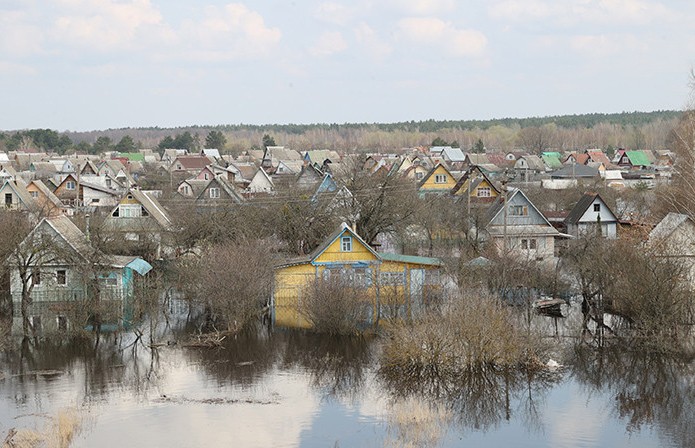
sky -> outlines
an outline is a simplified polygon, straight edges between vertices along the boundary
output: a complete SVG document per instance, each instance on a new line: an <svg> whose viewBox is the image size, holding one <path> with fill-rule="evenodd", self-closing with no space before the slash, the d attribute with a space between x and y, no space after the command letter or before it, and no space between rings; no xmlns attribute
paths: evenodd
<svg viewBox="0 0 695 448"><path fill-rule="evenodd" d="M690 74L695 64L695 2L684 0L294 0L219 1L213 0L0 0L0 130L39 128L79 131L127 127L237 124L383 122L435 119L462 120L685 108L690 94Z"/></svg>

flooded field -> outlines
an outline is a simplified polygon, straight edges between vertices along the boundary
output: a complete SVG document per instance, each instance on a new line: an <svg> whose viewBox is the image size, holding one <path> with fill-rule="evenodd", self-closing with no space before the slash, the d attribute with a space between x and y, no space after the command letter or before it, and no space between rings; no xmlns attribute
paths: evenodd
<svg viewBox="0 0 695 448"><path fill-rule="evenodd" d="M293 332L266 331L225 341L224 347L212 349L188 348L172 344L152 349L128 335L103 337L96 348L93 340L44 342L8 348L0 357L0 441L13 431L23 431L24 437L47 440L68 432L74 447L113 446L242 446L246 447L409 446L622 447L691 447L695 441L695 398L692 362L685 360L629 356L625 353L569 351L564 362L568 365L536 375L474 372L461 378L432 378L418 383L383 377L378 370L379 340L327 337Z"/></svg>

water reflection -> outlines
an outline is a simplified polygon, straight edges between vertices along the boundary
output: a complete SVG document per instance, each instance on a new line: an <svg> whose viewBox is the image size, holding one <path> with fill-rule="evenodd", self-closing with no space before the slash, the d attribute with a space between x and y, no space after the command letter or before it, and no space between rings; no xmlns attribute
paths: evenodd
<svg viewBox="0 0 695 448"><path fill-rule="evenodd" d="M695 428L692 424L695 419L695 391L692 386L692 382L695 377L695 365L692 357L659 355L642 352L628 352L617 347L613 347L600 351L580 347L575 351L570 374L580 382L589 393L610 393L615 399L614 413L625 422L627 431L633 433L638 431L644 426L656 426L662 429L665 437L678 446L689 447L695 446Z"/></svg>

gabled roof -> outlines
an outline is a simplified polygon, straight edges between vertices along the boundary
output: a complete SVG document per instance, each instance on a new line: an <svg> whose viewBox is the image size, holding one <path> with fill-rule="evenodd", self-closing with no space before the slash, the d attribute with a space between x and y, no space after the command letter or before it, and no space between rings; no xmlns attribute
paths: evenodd
<svg viewBox="0 0 695 448"><path fill-rule="evenodd" d="M17 196L21 201L25 207L31 207L34 203L33 199L31 195L26 188L25 184L20 180L6 180L0 188L0 191L8 188L12 190Z"/></svg>
<svg viewBox="0 0 695 448"><path fill-rule="evenodd" d="M206 199L204 196L209 187L213 187L217 185L229 195L231 199L238 203L244 202L243 200L236 191L234 187L225 179L223 177L217 176L207 182L206 186L198 193L196 200L201 200Z"/></svg>
<svg viewBox="0 0 695 448"><path fill-rule="evenodd" d="M648 239L651 241L667 239L675 230L688 220L692 221L688 215L670 212L655 226L650 233Z"/></svg>
<svg viewBox="0 0 695 448"><path fill-rule="evenodd" d="M626 151L625 153L629 160L631 165L636 166L651 166L652 164L645 152L641 151Z"/></svg>
<svg viewBox="0 0 695 448"><path fill-rule="evenodd" d="M601 202L611 214L617 222L617 218L613 212L608 206L598 193L585 193L576 204L572 209L569 214L565 219L565 222L569 224L577 224L590 206L592 205L594 201L598 198Z"/></svg>
<svg viewBox="0 0 695 448"><path fill-rule="evenodd" d="M460 148L452 148L446 147L442 152L442 157L446 160L452 162L464 162L466 158L465 154L463 152Z"/></svg>
<svg viewBox="0 0 695 448"><path fill-rule="evenodd" d="M507 203L511 203L516 195L520 195L524 198L526 203L532 207L543 219L548 226L553 227L543 213L537 208L523 191L517 188L510 188L507 194ZM499 195L488 210L486 216L486 222L491 223L497 216L497 215L503 211L505 200L504 195ZM509 229L516 226L510 225Z"/></svg>
<svg viewBox="0 0 695 448"><path fill-rule="evenodd" d="M210 160L206 157L202 156L179 156L171 163L172 169L176 169L175 167L177 162L181 165L184 170L201 170L210 164Z"/></svg>
<svg viewBox="0 0 695 448"><path fill-rule="evenodd" d="M423 178L419 183L419 187L420 186L424 185L427 181L440 167L445 170L447 174L453 178L453 176L449 170L445 165L441 163L437 163Z"/></svg>
<svg viewBox="0 0 695 448"><path fill-rule="evenodd" d="M147 211L149 215L155 219L162 227L168 227L171 225L171 221L166 212L156 199L138 189L131 189L129 192Z"/></svg>
<svg viewBox="0 0 695 448"><path fill-rule="evenodd" d="M555 169L559 169L563 167L562 162L561 162L559 157L551 154L543 154L541 157L546 166L552 170Z"/></svg>
<svg viewBox="0 0 695 448"><path fill-rule="evenodd" d="M66 216L57 216L59 217L48 218L44 218L37 226L34 230L38 229L43 225L47 225L53 228L74 251L79 255L85 258L90 259L93 254L98 251L92 247L86 235Z"/></svg>
<svg viewBox="0 0 695 448"><path fill-rule="evenodd" d="M62 207L63 205L59 198L40 180L34 180L28 185L34 185L46 198L50 202L57 207Z"/></svg>
<svg viewBox="0 0 695 448"><path fill-rule="evenodd" d="M539 156L533 155L526 155L517 159L517 162L522 159L525 160L527 165L529 169L539 171L545 171L545 165L543 161Z"/></svg>
<svg viewBox="0 0 695 448"><path fill-rule="evenodd" d="M588 149L587 154L588 155L590 160L594 162L600 162L604 164L607 167L612 164L610 160L603 151L599 150L589 150Z"/></svg>
<svg viewBox="0 0 695 448"><path fill-rule="evenodd" d="M479 175L475 176L479 181L476 186L484 180L499 194L500 192L480 167L476 165L472 165L463 175L458 181L451 191L452 194L456 194L463 186L466 182L472 175L474 171L478 171ZM475 187L471 183L471 191L473 191Z"/></svg>

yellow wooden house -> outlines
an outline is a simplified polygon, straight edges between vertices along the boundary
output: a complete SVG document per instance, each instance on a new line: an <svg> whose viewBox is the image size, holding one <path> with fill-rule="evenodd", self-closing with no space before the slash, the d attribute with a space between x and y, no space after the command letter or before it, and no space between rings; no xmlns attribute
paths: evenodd
<svg viewBox="0 0 695 448"><path fill-rule="evenodd" d="M451 190L451 194L455 196L460 196L465 198L468 193L472 201L476 202L491 203L500 195L500 191L481 169L477 165L473 165L468 169Z"/></svg>
<svg viewBox="0 0 695 448"><path fill-rule="evenodd" d="M434 194L448 194L456 184L457 180L443 164L439 163L430 170L420 182L418 189L419 195Z"/></svg>
<svg viewBox="0 0 695 448"><path fill-rule="evenodd" d="M306 257L284 263L276 267L271 305L271 314L274 324L282 327L307 328L312 327L302 310L302 298L315 283L338 276L351 287L360 289L371 305L365 325L375 324L382 317L407 317L416 315L435 293L441 289L440 274L441 261L435 258L379 253L374 250L344 222L324 243Z"/></svg>

